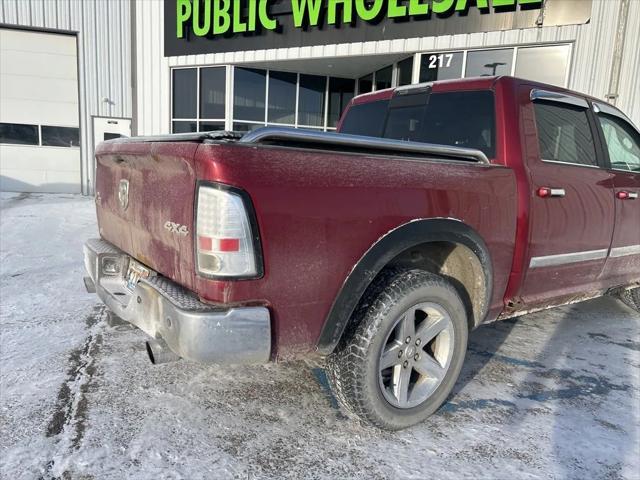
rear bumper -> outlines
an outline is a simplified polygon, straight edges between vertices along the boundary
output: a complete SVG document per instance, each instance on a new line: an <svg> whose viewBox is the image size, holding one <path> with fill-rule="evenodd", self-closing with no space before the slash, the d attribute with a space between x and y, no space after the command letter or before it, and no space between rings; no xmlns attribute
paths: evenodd
<svg viewBox="0 0 640 480"><path fill-rule="evenodd" d="M253 364L269 362L271 350L271 330L269 310L265 307L252 307L222 308L202 303L194 294L159 274L140 280L132 293L124 285L124 276L127 270L130 257L103 239L91 239L84 244L84 256L85 266L99 298L119 317L133 324L152 337L164 340L171 350L182 358L204 363L229 364ZM116 260L120 266L120 272L114 275L105 274L102 270L102 262L105 257Z"/></svg>

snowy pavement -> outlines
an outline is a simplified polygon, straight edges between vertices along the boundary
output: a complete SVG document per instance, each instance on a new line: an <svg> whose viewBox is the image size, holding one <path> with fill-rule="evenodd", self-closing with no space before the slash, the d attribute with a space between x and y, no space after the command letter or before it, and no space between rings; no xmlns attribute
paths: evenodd
<svg viewBox="0 0 640 480"><path fill-rule="evenodd" d="M83 287L82 242L97 234L92 201L80 196L3 194L0 215L0 477L10 479L74 479L173 478L196 479L312 478L403 479L517 478L640 479L640 317L614 298L604 298L485 326L472 333L465 367L449 402L426 423L398 433L381 432L344 417L330 393L321 369L304 362L264 366L223 368L182 362L150 366L143 345L145 334L113 319Z"/></svg>

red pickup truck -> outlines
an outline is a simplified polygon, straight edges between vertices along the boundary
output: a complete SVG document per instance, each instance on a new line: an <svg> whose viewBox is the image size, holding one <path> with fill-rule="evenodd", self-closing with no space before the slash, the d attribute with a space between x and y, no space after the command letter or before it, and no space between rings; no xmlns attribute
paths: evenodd
<svg viewBox="0 0 640 480"><path fill-rule="evenodd" d="M315 354L325 357L328 376L337 397L350 412L384 429L401 429L425 419L446 400L461 369L469 331L481 324L613 292L637 310L640 306L640 133L623 113L602 101L556 87L508 77L437 82L385 90L353 98L335 133L268 127L241 136L229 131L111 140L97 148L96 203L100 237L85 244L86 284L114 313L152 336L146 347L153 363L180 358L213 363L257 363Z"/></svg>

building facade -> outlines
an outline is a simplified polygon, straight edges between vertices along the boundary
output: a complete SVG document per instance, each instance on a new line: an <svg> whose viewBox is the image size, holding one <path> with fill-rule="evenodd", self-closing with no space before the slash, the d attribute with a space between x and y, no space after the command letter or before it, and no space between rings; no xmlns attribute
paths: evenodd
<svg viewBox="0 0 640 480"><path fill-rule="evenodd" d="M93 154L95 143L121 134L130 135L128 128L132 113L131 58L131 4L129 0L86 1L81 0L0 0L0 190L6 191L92 193L95 168Z"/></svg>
<svg viewBox="0 0 640 480"><path fill-rule="evenodd" d="M213 0L147 0L131 3L127 0L90 1L0 0L2 32L23 26L51 28L73 34L77 40L79 127L79 159L81 191L91 193L93 182L93 149L96 142L115 134L128 134L126 128L108 135L99 122L131 119L132 134L145 135L224 129L246 131L268 124L323 130L334 129L343 107L357 94L410 83L485 75L513 75L567 87L609 101L625 111L636 124L640 124L640 1L634 0L354 0L242 0L226 3ZM2 144L2 177L5 190L5 176L17 175L21 159L5 161L19 147ZM30 118L10 117L2 106L0 123L25 122ZM30 122L39 126L39 149L45 149L44 120Z"/></svg>

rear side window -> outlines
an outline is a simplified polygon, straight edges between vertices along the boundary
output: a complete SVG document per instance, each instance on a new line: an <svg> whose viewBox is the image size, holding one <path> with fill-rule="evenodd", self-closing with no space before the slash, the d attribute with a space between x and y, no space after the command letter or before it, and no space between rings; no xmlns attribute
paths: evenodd
<svg viewBox="0 0 640 480"><path fill-rule="evenodd" d="M353 105L349 108L341 126L340 133L378 137L382 136L389 100L380 100L371 102Z"/></svg>
<svg viewBox="0 0 640 480"><path fill-rule="evenodd" d="M594 142L588 119L587 112L584 108L561 104L534 103L541 159L572 164L596 166L597 161Z"/></svg>
<svg viewBox="0 0 640 480"><path fill-rule="evenodd" d="M383 136L387 138L414 141L482 150L490 158L495 157L495 116L494 97L492 91L467 91L463 92L437 93L429 95L424 103L395 107L390 109Z"/></svg>

